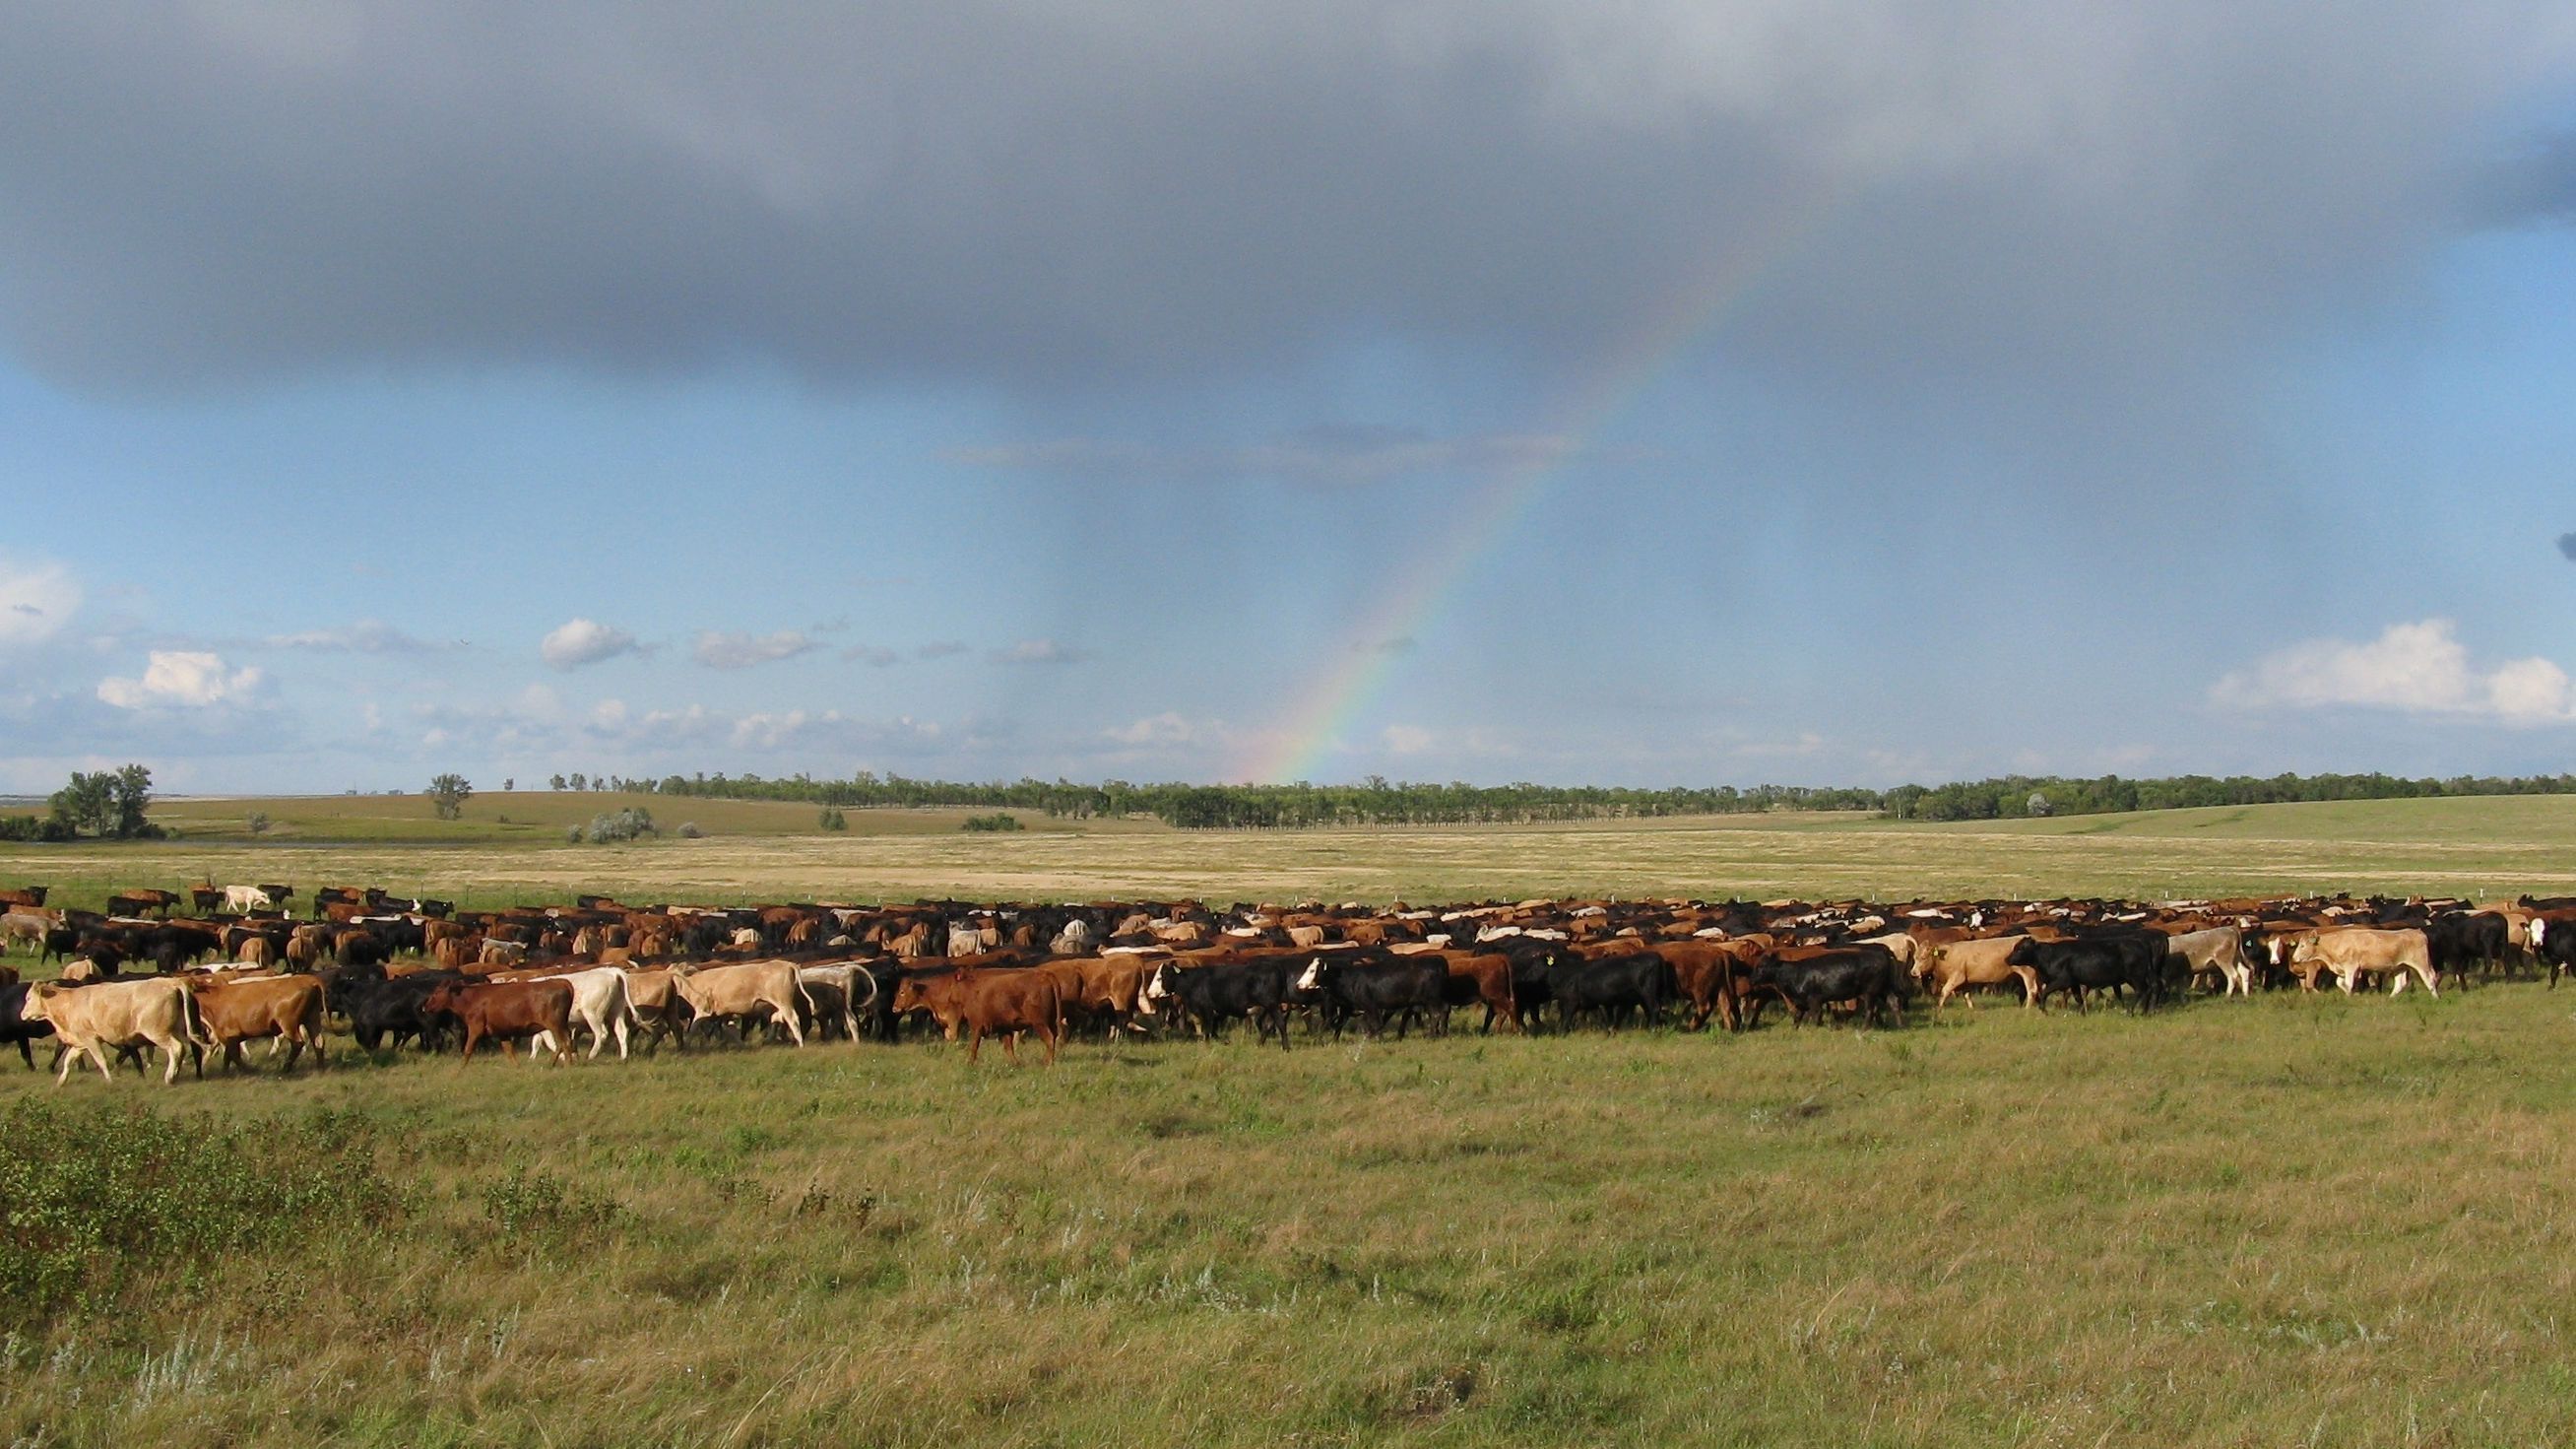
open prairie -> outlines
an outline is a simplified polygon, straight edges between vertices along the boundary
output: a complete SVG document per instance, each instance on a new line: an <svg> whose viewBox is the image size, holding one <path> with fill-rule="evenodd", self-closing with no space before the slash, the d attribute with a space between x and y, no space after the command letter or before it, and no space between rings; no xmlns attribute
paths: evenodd
<svg viewBox="0 0 2576 1449"><path fill-rule="evenodd" d="M575 1444L1115 1444L2546 1445L2576 1433L2576 1357L2563 1308L2576 1284L2574 997L2525 980L2425 996L2203 999L2154 1015L1958 1011L1896 1031L1619 1032L1326 1043L1074 1042L1056 1068L968 1065L946 1044L725 1048L566 1068L336 1050L327 1071L154 1086L0 1071L0 1435L15 1443ZM0 879L175 884L186 878L371 881L492 901L603 886L635 897L1315 895L1428 900L1557 892L1958 895L2412 887L2465 893L2563 887L2576 852L2576 801L2402 802L1930 828L1782 817L1518 829L1203 836L1137 826L1009 837L810 831L597 849L501 841L7 848Z"/></svg>
<svg viewBox="0 0 2576 1449"><path fill-rule="evenodd" d="M333 797L172 803L154 811L180 838L150 845L0 846L0 882L48 880L88 904L118 885L178 886L197 879L359 882L485 906L598 891L645 901L1172 898L1431 902L1549 895L1909 897L2098 894L2156 898L2233 891L2447 893L2576 892L2576 796L2395 800L2177 811L1979 824L1916 825L1837 815L1739 815L1553 825L1282 831L1178 831L1144 820L1058 821L1028 812L1023 833L978 836L958 829L971 810L848 811L848 832L819 831L812 807L630 794L476 796L459 822L436 822L425 797ZM601 812L639 805L652 810L664 836L620 847L567 846L563 829ZM278 822L266 838L242 835L239 822L259 810ZM699 822L707 838L675 839L681 821Z"/></svg>

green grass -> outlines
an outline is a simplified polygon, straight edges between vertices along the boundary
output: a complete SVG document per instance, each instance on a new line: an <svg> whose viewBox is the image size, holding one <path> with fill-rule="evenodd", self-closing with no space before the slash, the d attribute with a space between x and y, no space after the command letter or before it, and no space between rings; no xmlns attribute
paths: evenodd
<svg viewBox="0 0 2576 1449"><path fill-rule="evenodd" d="M2295 805L1961 825L1916 825L1836 815L1768 815L1520 827L1435 827L1318 831L1196 832L1133 821L1077 822L1027 816L1027 832L970 835L957 827L972 811L851 811L848 834L821 832L806 807L734 802L731 815L650 796L538 795L472 801L466 821L442 825L418 797L325 797L289 832L255 841L223 838L210 801L168 807L186 837L166 844L0 845L0 884L51 883L68 903L95 904L117 886L179 887L210 876L220 882L367 883L482 907L599 891L638 901L698 901L1154 898L1423 901L1551 895L1877 897L2098 894L2134 897L2353 890L2496 897L2527 891L2576 894L2576 797L2520 797ZM560 826L627 803L647 803L667 833L618 848L566 846ZM486 811L537 820L521 837L495 840ZM698 818L712 837L690 842L669 835L682 818ZM283 821L299 802L282 800L255 803Z"/></svg>
<svg viewBox="0 0 2576 1449"><path fill-rule="evenodd" d="M2084 1019L1989 1009L1932 1029L1438 1041L1265 1052L1245 1044L1076 1045L1056 1070L969 1067L948 1047L763 1049L562 1070L439 1060L160 1090L0 1082L0 1123L20 1137L31 1097L120 1141L123 1106L293 1147L306 1179L398 1187L394 1211L317 1210L289 1232L211 1229L220 1249L125 1264L112 1308L14 1329L0 1348L0 1434L46 1442L689 1444L2545 1444L2569 1429L2573 1078L2561 1068L2572 1003L2520 984L2430 1002L2278 998Z"/></svg>
<svg viewBox="0 0 2576 1449"><path fill-rule="evenodd" d="M478 793L465 803L458 821L441 821L426 794L177 798L155 804L152 819L185 841L286 844L560 845L567 828L625 808L645 808L665 833L692 821L714 836L820 836L818 806L783 802L693 799L640 792L532 792ZM945 809L846 811L850 834L906 836L957 830L976 811L962 807ZM1151 821L1086 823L1089 830L1161 829ZM267 814L270 830L255 836L248 827L253 814ZM1028 823L1032 829L1071 828L1042 816Z"/></svg>
<svg viewBox="0 0 2576 1449"><path fill-rule="evenodd" d="M970 1068L948 1046L767 1048L553 1067L346 1055L327 1073L156 1086L0 1073L0 1251L50 1254L0 1267L0 1440L12 1443L1158 1445L2556 1445L2576 1435L2576 1347L2568 1338L2576 997L2523 982L2423 998L2204 1000L2150 1019L1985 1010L1883 1034L1820 1030L1258 1047L1075 1043L1057 1069ZM1122 827L978 837L926 822L912 834L741 833L608 849L488 840L0 848L0 883L49 879L72 895L194 878L374 881L488 904L605 887L632 898L1180 895L1448 899L1570 890L1780 896L2419 888L2479 894L2576 886L2576 800L2336 804L1937 828L1798 816L1553 828L1206 835Z"/></svg>

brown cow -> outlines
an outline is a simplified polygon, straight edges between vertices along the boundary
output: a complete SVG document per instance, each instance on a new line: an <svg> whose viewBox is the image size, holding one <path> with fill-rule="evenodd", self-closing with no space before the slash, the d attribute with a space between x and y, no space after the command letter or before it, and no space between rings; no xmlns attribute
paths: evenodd
<svg viewBox="0 0 2576 1449"><path fill-rule="evenodd" d="M284 1042L288 1053L282 1071L291 1071L307 1046L312 1050L317 1067L327 1064L322 1041L325 1011L323 983L312 976L290 976L200 985L197 989L197 1005L209 1043L222 1048L226 1069L242 1067L241 1041L273 1037Z"/></svg>
<svg viewBox="0 0 2576 1449"><path fill-rule="evenodd" d="M970 1064L978 1059L981 1040L987 1035L1001 1035L1006 1055L1016 1065L1019 1061L1016 1048L1019 1034L1033 1031L1045 1043L1047 1064L1056 1062L1063 1026L1063 993L1058 975L1044 970L982 971L961 969L950 975L905 979L893 1004L898 1013L917 1008L928 1008L953 1038L962 1026L967 1036Z"/></svg>
<svg viewBox="0 0 2576 1449"><path fill-rule="evenodd" d="M2024 989L2026 1008L2034 1003L2039 989L2035 968L2009 960L2026 938L2017 933L1986 939L1954 941L1928 946L1917 958L1913 974L1935 992L1934 1011L1968 986L2000 985L2017 980ZM1965 998L1972 1010L1977 1005L1973 996Z"/></svg>
<svg viewBox="0 0 2576 1449"><path fill-rule="evenodd" d="M463 1060L470 1060L477 1044L488 1037L501 1040L505 1055L515 1054L515 1040L530 1036L532 1056L540 1045L552 1051L558 1064L568 1063L573 990L560 979L479 984L445 983L432 990L420 1005L423 1016L452 1012L462 1021L465 1030Z"/></svg>

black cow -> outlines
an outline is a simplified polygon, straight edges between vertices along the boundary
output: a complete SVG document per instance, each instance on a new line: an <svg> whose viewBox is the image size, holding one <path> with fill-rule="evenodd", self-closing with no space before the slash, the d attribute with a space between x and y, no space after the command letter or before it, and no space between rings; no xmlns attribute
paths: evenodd
<svg viewBox="0 0 2576 1449"><path fill-rule="evenodd" d="M2472 964L2501 963L2509 959L2511 939L2510 924L2502 914L2491 912L2452 912L2430 918L2423 926L2427 936L2429 963L2440 976L2465 980Z"/></svg>
<svg viewBox="0 0 2576 1449"><path fill-rule="evenodd" d="M1143 989L1141 1004L1157 1012L1171 1010L1205 1037L1216 1038L1229 1020L1249 1018L1264 1039L1275 1031L1284 1051L1288 1046L1285 1005L1290 995L1290 964L1285 961L1249 962L1220 962L1193 968L1180 968L1168 963L1158 967Z"/></svg>
<svg viewBox="0 0 2576 1449"><path fill-rule="evenodd" d="M2163 997L2166 982L2162 966L2167 954L2162 937L2140 934L2049 942L2026 939L2011 955L2011 962L2031 966L2039 980L2036 1004L2043 1009L2052 993L2072 993L2080 1011L2087 1009L2087 991L2108 989L2117 997L2124 987L2137 993L2128 1003L2133 1011L2151 1010Z"/></svg>
<svg viewBox="0 0 2576 1449"><path fill-rule="evenodd" d="M1359 1015L1369 1036L1378 1036L1391 1016L1401 1040L1418 1013L1430 1017L1435 1034L1446 1035L1449 1014L1447 962L1439 957L1352 958L1334 955L1313 956L1291 985L1298 996L1318 995L1326 1023L1337 1039L1350 1015Z"/></svg>
<svg viewBox="0 0 2576 1449"><path fill-rule="evenodd" d="M30 1043L32 1039L52 1037L55 1033L50 1023L42 1020L27 1022L21 1013L29 988L27 984L14 982L0 988L0 1044L15 1042L29 1070L35 1068Z"/></svg>
<svg viewBox="0 0 2576 1449"><path fill-rule="evenodd" d="M1547 972L1549 990L1556 1004L1560 1030L1571 1031L1578 1015L1597 1012L1605 1029L1615 1031L1631 1009L1637 1010L1646 1026L1660 1025L1664 1008L1678 993L1671 965L1658 955L1643 953L1587 961L1570 955L1559 956Z"/></svg>
<svg viewBox="0 0 2576 1449"><path fill-rule="evenodd" d="M363 1049L373 1053L387 1042L398 1050L406 1038L416 1039L424 1052L437 1048L440 1024L422 1010L422 1002L437 986L465 979L453 972L426 972L389 979L366 968L334 972L326 982L326 1003L349 1022L352 1035Z"/></svg>
<svg viewBox="0 0 2576 1449"><path fill-rule="evenodd" d="M1864 1025L1876 1025L1883 1009L1892 1027L1904 1024L1903 976L1891 951L1881 945L1863 945L1795 959L1765 961L1752 972L1747 1014L1748 1027L1756 1020L1763 995L1775 995L1790 1007L1794 1025L1822 1019L1826 1006L1849 1001L1855 1006Z"/></svg>

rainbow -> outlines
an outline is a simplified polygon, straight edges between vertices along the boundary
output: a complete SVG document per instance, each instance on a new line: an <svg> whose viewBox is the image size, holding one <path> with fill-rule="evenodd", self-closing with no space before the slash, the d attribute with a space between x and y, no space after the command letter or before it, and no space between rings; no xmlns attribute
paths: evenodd
<svg viewBox="0 0 2576 1449"><path fill-rule="evenodd" d="M1376 702L1402 654L1401 642L1421 638L1435 627L1479 562L1502 544L1600 430L1626 412L1654 381L1691 353L1765 273L1839 207L1841 188L1819 184L1771 212L1758 232L1692 281L1669 305L1657 309L1550 413L1556 425L1540 434L1558 442L1492 474L1461 512L1455 527L1426 554L1412 558L1324 657L1282 726L1264 731L1230 777L1256 783L1283 783L1316 777Z"/></svg>

